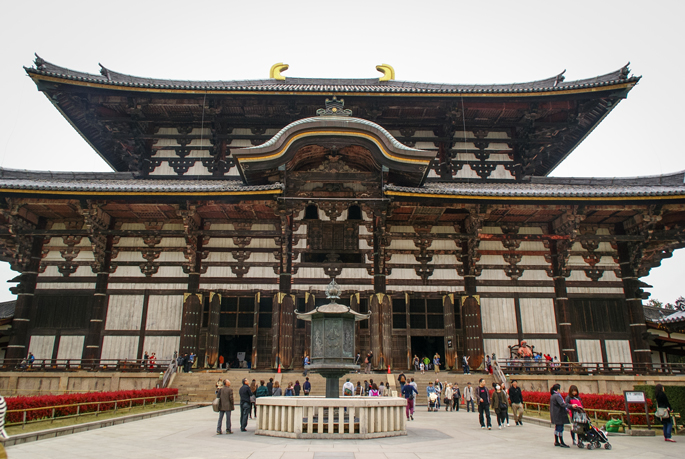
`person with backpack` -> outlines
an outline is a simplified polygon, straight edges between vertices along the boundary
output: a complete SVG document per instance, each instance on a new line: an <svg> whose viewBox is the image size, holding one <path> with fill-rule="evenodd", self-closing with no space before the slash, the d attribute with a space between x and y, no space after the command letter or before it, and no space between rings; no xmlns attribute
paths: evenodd
<svg viewBox="0 0 685 459"><path fill-rule="evenodd" d="M350 378L347 378L345 383L343 384L342 395L345 396L353 396L354 394L354 386L352 382L350 382Z"/></svg>
<svg viewBox="0 0 685 459"><path fill-rule="evenodd" d="M406 383L406 377L403 372L398 376L398 380L400 387L400 392L401 392L403 387Z"/></svg>
<svg viewBox="0 0 685 459"><path fill-rule="evenodd" d="M500 431L505 424L506 416L509 407L508 398L506 392L504 392L498 383L495 387L495 391L492 396L492 403L497 417L498 427ZM508 422L506 425L509 426Z"/></svg>
<svg viewBox="0 0 685 459"><path fill-rule="evenodd" d="M406 408L406 412L407 420L413 420L414 407L414 403L415 397L418 392L416 388L415 388L413 384L405 384L402 389L402 396L406 399L407 403Z"/></svg>
<svg viewBox="0 0 685 459"><path fill-rule="evenodd" d="M310 394L311 390L311 384L309 380L309 377L307 377L306 376L305 381L302 387L304 395L307 396Z"/></svg>
<svg viewBox="0 0 685 459"><path fill-rule="evenodd" d="M284 396L294 396L294 393L293 384L291 381L286 388Z"/></svg>
<svg viewBox="0 0 685 459"><path fill-rule="evenodd" d="M378 387L374 382L370 387L368 392L368 396L375 397L379 397L380 395Z"/></svg>

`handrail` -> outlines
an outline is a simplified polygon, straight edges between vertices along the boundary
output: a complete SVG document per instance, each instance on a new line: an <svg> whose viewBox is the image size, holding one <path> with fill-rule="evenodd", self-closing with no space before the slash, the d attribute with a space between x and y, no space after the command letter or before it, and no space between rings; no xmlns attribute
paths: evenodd
<svg viewBox="0 0 685 459"><path fill-rule="evenodd" d="M170 363L165 372L163 378L161 388L165 388L167 387L172 376L176 373L177 369L177 363L176 359L171 359Z"/></svg>
<svg viewBox="0 0 685 459"><path fill-rule="evenodd" d="M685 364L681 363L644 363L622 362L550 362L543 359L538 360L530 359L498 359L497 362L502 370L509 373L517 373L521 374L530 373L585 374L660 374L666 375L681 374L685 374Z"/></svg>
<svg viewBox="0 0 685 459"><path fill-rule="evenodd" d="M594 423L598 424L599 420L597 414L600 413L606 413L609 417L618 416L621 418L621 422L625 425L624 417L627 413L625 411L617 410L611 410L592 408L584 408L583 408L586 413L593 413ZM549 404L537 402L531 402L523 401L523 405L524 411L536 411L540 417L543 411L539 407L544 407L548 408L544 412L549 412ZM673 419L674 427L677 432L677 424L676 419L680 419L681 417L680 413L672 412L671 415ZM630 416L646 416L646 413L635 412L631 412ZM536 405L538 410L529 410L526 405ZM631 422L632 426L646 426L646 424L642 425ZM659 426L659 424L651 423L652 426ZM654 413L649 413L650 416L654 416Z"/></svg>
<svg viewBox="0 0 685 459"><path fill-rule="evenodd" d="M170 397L174 403L180 397L186 397L186 405L189 401L188 394L174 394L172 395L154 395L150 396L125 399L83 402L74 404L58 405L12 410L6 410L6 420L10 413L23 413L22 422L6 422L4 426L22 425L22 429L28 424L38 422L45 422L49 419L51 423L56 419L63 419L91 415L97 416L102 412L114 411L115 413L119 409L132 409L134 401L143 400L142 408L145 408L147 400L153 399L152 404L158 404L157 399L165 398L163 404L168 403ZM51 409L51 417L27 421L27 413L33 411L46 411ZM77 407L77 413L73 415L55 416L57 409L66 408L72 408ZM85 406L93 406L96 405L96 412L88 411L81 413L80 407ZM101 405L107 405L112 403L114 406L113 410L100 410ZM129 407L119 407L119 403L129 402Z"/></svg>
<svg viewBox="0 0 685 459"><path fill-rule="evenodd" d="M151 365L150 360L140 359L36 359L30 363L25 359L4 359L0 366L0 371L75 371L79 370L100 371L158 371L166 367L170 362L174 362L176 359L164 360L156 360Z"/></svg>

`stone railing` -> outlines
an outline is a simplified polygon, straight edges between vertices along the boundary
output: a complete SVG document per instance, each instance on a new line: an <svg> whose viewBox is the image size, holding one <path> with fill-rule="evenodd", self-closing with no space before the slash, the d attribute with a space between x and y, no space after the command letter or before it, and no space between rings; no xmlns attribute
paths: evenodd
<svg viewBox="0 0 685 459"><path fill-rule="evenodd" d="M258 426L255 434L291 438L353 438L362 439L406 435L406 399L391 397L344 397L336 399L329 399L321 397L283 397L261 397L257 399L258 415Z"/></svg>

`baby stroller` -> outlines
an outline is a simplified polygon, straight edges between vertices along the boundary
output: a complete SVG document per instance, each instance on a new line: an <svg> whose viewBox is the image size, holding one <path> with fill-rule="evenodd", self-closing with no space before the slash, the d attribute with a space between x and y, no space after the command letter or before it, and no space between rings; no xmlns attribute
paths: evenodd
<svg viewBox="0 0 685 459"><path fill-rule="evenodd" d="M589 418L586 413L582 408L578 408L573 414L573 432L578 436L577 443L578 448L582 448L586 447L589 451L596 448L601 448L601 444L604 444L604 448L610 451L612 447L604 431L593 426Z"/></svg>
<svg viewBox="0 0 685 459"><path fill-rule="evenodd" d="M428 411L437 411L436 406L438 398L437 394L433 393L431 393L429 397L429 407Z"/></svg>

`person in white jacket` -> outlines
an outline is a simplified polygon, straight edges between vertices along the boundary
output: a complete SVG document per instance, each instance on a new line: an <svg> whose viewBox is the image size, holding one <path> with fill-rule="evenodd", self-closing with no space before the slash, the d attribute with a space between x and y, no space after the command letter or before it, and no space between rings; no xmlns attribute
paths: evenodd
<svg viewBox="0 0 685 459"><path fill-rule="evenodd" d="M464 391L464 399L466 404L467 412L471 411L475 412L475 404L474 399L475 401L474 391L472 387L470 382L468 382L466 387Z"/></svg>
<svg viewBox="0 0 685 459"><path fill-rule="evenodd" d="M350 382L350 378L347 378L347 379L343 386L342 391L342 395L345 396L352 396L354 395L354 391L355 389L353 383Z"/></svg>

